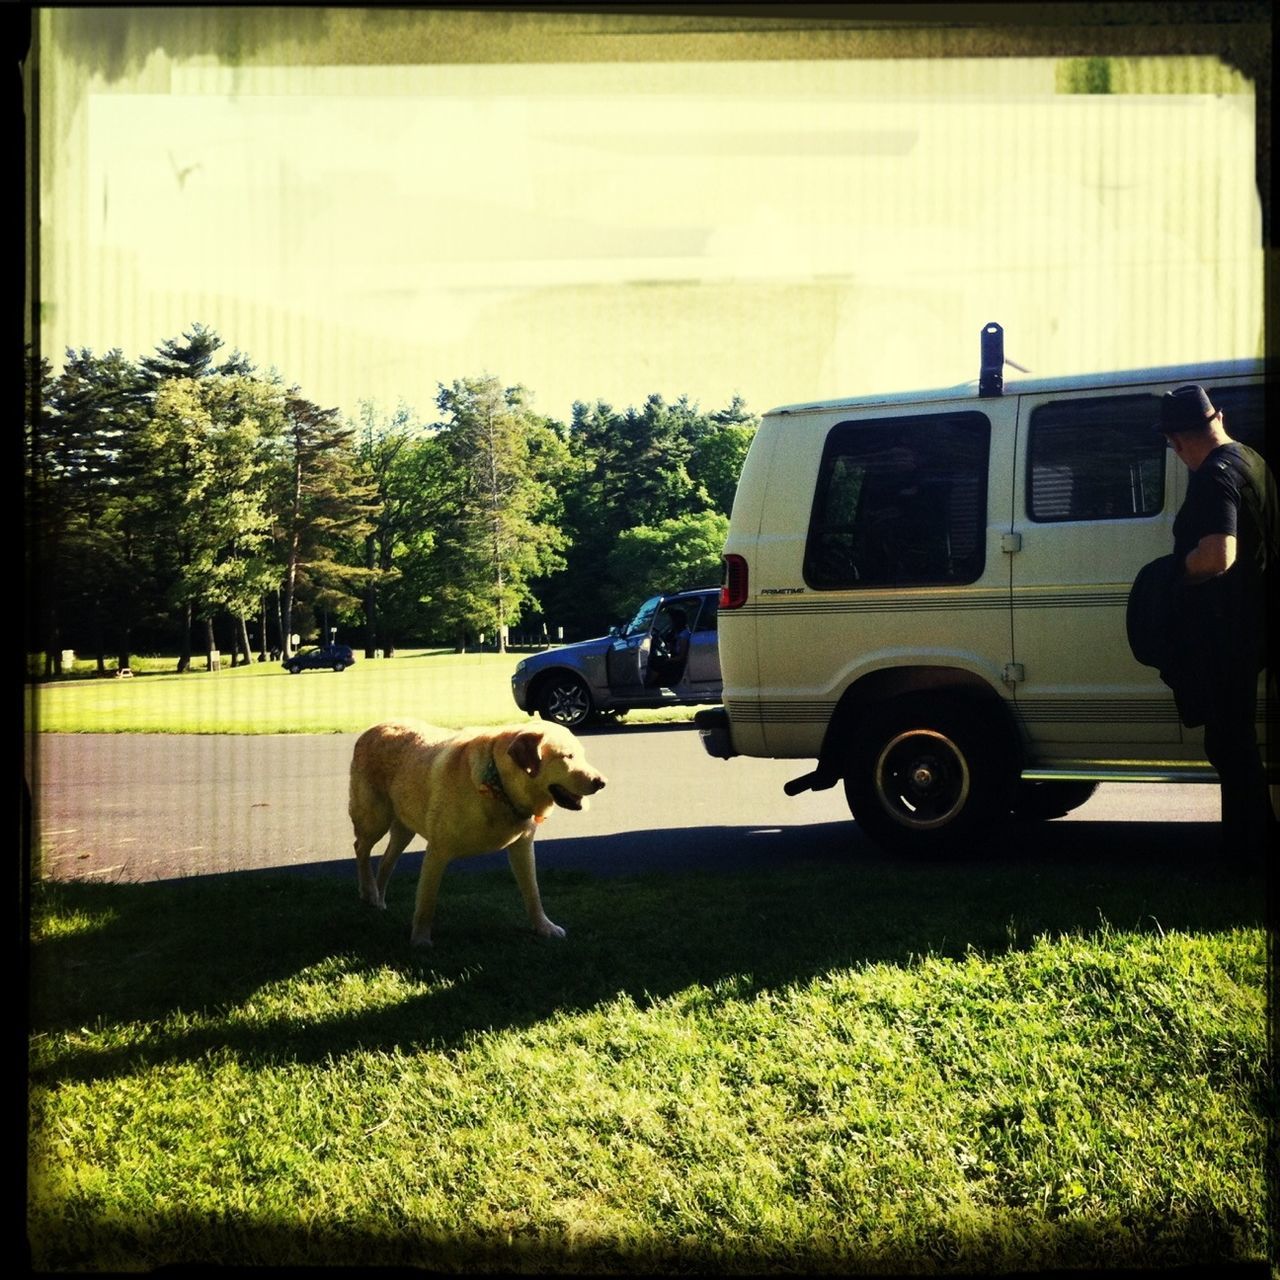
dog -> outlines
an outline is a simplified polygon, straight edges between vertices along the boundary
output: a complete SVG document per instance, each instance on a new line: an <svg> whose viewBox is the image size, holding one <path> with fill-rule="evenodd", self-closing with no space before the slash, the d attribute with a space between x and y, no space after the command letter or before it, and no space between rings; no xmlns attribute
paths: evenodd
<svg viewBox="0 0 1280 1280"><path fill-rule="evenodd" d="M562 938L566 931L545 916L538 891L533 845L538 827L556 806L577 812L588 807L588 798L606 786L606 778L587 763L581 743L570 731L554 723L452 731L416 721L386 721L370 727L357 739L352 758L348 796L361 900L385 910L385 890L395 864L416 833L428 844L418 881L410 944L429 947L437 895L445 867L455 859L505 848L533 929L538 936ZM375 878L370 863L373 846L390 832Z"/></svg>

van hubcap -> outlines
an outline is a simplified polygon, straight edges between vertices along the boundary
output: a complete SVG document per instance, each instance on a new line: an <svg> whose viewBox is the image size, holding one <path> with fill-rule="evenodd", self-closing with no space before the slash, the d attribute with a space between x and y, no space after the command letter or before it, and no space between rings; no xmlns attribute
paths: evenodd
<svg viewBox="0 0 1280 1280"><path fill-rule="evenodd" d="M942 733L927 728L903 732L891 739L880 752L875 765L875 789L877 797L887 813L904 826L920 830L945 826L961 812L969 796L971 781L968 765L956 744Z"/></svg>

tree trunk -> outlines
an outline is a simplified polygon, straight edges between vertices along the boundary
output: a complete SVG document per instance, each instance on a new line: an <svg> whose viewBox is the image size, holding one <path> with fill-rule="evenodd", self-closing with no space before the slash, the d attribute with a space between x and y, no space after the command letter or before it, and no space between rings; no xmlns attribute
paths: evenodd
<svg viewBox="0 0 1280 1280"><path fill-rule="evenodd" d="M117 671L124 671L130 669L131 657L131 627L122 627L118 643L117 662Z"/></svg>
<svg viewBox="0 0 1280 1280"><path fill-rule="evenodd" d="M278 653L283 656L286 652L286 633L284 629L284 621L282 611L280 587L277 586L275 595L277 632L278 638Z"/></svg>
<svg viewBox="0 0 1280 1280"><path fill-rule="evenodd" d="M191 632L193 623L193 606L189 600L184 606L183 613L184 620L182 645L177 668L178 673L183 673L190 669L192 658Z"/></svg>
<svg viewBox="0 0 1280 1280"><path fill-rule="evenodd" d="M365 622L365 659L372 659L378 646L378 590L373 580L369 579L363 593L362 606ZM365 538L365 565L371 572L375 566L376 539L372 534Z"/></svg>
<svg viewBox="0 0 1280 1280"><path fill-rule="evenodd" d="M285 578L284 626L281 638L282 651L286 657L292 656L293 651L291 638L293 607L301 540L300 531L301 518L302 470L301 450L295 446L293 510L293 527L287 558Z"/></svg>
<svg viewBox="0 0 1280 1280"><path fill-rule="evenodd" d="M293 656L292 633L293 594L294 588L293 571L295 567L291 564L286 579L284 598L281 640L281 648L285 657Z"/></svg>
<svg viewBox="0 0 1280 1280"><path fill-rule="evenodd" d="M247 621L244 615L239 615L236 620L237 626L236 640L243 657L243 665L248 666L252 664L252 658L251 647L247 629Z"/></svg>
<svg viewBox="0 0 1280 1280"><path fill-rule="evenodd" d="M260 599L260 641L259 662L265 663L267 659L268 640L267 635L268 622L267 599L265 595Z"/></svg>
<svg viewBox="0 0 1280 1280"><path fill-rule="evenodd" d="M96 668L98 676L105 676L106 672L104 627L103 623L101 598L95 594L92 607L92 629L94 637L94 645Z"/></svg>
<svg viewBox="0 0 1280 1280"><path fill-rule="evenodd" d="M217 646L215 637L212 616L204 618L206 637L206 671L212 671L214 660L213 656Z"/></svg>

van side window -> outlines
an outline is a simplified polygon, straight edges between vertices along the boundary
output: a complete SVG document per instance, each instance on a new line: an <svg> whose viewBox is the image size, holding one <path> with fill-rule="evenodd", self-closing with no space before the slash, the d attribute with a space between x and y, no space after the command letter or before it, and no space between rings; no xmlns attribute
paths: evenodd
<svg viewBox="0 0 1280 1280"><path fill-rule="evenodd" d="M816 490L804 560L804 579L814 589L832 589L960 584L976 581L983 572L985 551L986 489L990 428L988 417L978 412L958 412L839 423L828 434Z"/></svg>
<svg viewBox="0 0 1280 1280"><path fill-rule="evenodd" d="M1161 413L1158 396L1142 395L1078 398L1039 405L1030 416L1027 496L1029 518L1036 522L1113 520L1149 517L1162 511L1164 497L1166 454L1164 437L1153 428Z"/></svg>

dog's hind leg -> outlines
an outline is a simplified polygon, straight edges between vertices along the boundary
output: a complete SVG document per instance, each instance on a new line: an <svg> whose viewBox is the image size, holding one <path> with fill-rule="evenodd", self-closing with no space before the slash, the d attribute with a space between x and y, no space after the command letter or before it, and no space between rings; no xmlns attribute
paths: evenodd
<svg viewBox="0 0 1280 1280"><path fill-rule="evenodd" d="M374 888L376 894L375 905L385 908L385 899L386 887L397 861L413 838L415 832L397 818L393 818L390 825L390 834L388 844L380 859Z"/></svg>
<svg viewBox="0 0 1280 1280"><path fill-rule="evenodd" d="M393 820L390 804L378 796L358 777L352 777L349 810L354 830L354 844L360 898L371 905L382 906L381 898L375 882L370 863L372 849L387 831Z"/></svg>
<svg viewBox="0 0 1280 1280"><path fill-rule="evenodd" d="M357 871L360 900L375 906L382 906L370 863L372 849L381 837L382 833L371 836L357 832L354 842L354 849L357 862Z"/></svg>
<svg viewBox="0 0 1280 1280"><path fill-rule="evenodd" d="M565 930L548 919L543 910L538 889L532 837L522 837L508 848L508 860L518 885L533 930L538 936L560 938L565 937Z"/></svg>

